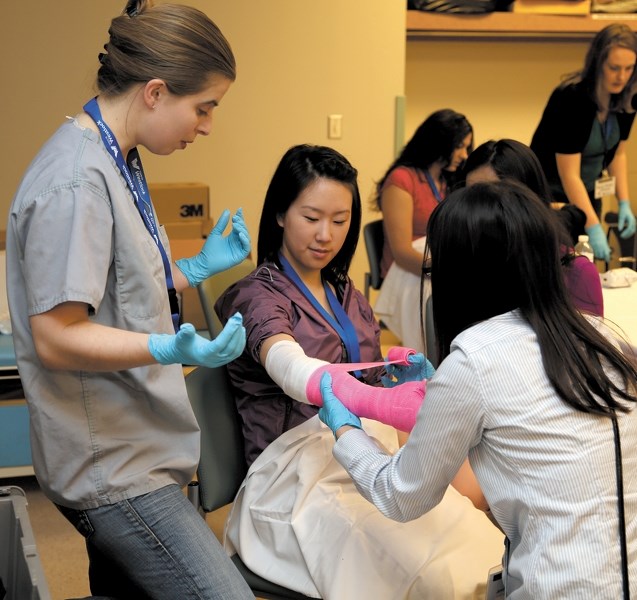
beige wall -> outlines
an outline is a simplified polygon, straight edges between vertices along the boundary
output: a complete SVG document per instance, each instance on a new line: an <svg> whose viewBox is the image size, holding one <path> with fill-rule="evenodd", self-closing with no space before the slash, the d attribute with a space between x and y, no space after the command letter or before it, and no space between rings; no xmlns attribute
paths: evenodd
<svg viewBox="0 0 637 600"><path fill-rule="evenodd" d="M449 107L465 114L474 127L476 145L490 139L508 137L529 144L552 89L560 82L562 75L581 68L588 43L573 41L533 41L511 40L506 41L454 40L409 40L406 52L406 94L407 102L405 130L407 139L430 113L440 108ZM632 191L634 210L637 205L637 133L629 141L629 184Z"/></svg>
<svg viewBox="0 0 637 600"><path fill-rule="evenodd" d="M212 136L166 158L142 153L148 178L151 182L200 181L209 185L211 192L211 214L216 217L222 208L244 207L255 247L260 210L267 183L281 155L290 145L306 142L331 145L346 155L359 170L361 192L366 205L374 184L394 155L394 98L404 93L405 3L382 0L325 0L309 3L296 0L234 0L228 1L192 0L187 2L205 11L215 20L231 43L237 59L238 78L215 113ZM124 0L60 0L34 3L7 2L0 23L0 76L3 90L0 117L0 228L4 228L11 199L24 169L44 140L55 130L67 114L74 114L91 95L99 51L106 40L109 21L124 7ZM343 114L343 139L327 140L327 116L332 113ZM357 285L362 288L367 261L362 240L351 271ZM365 213L364 220L375 217Z"/></svg>
<svg viewBox="0 0 637 600"><path fill-rule="evenodd" d="M360 183L365 209L376 179L381 176L394 154L395 96L406 95L405 140L410 136L421 121L434 110L448 106L466 114L475 128L476 144L491 138L512 137L528 143L550 92L562 74L580 67L587 43L546 41L421 40L405 42L405 3L382 0L323 0L309 4L298 0L238 1L190 0L192 4L209 13L229 39L238 60L238 78L216 111L212 136L166 158L143 154L149 180L154 182L201 181L211 188L211 214L216 217L222 208L244 207L255 245L260 211L266 185L280 156L292 144L306 142L332 145L347 155L360 172ZM38 3L7 2L0 23L0 78L3 90L0 113L0 228L4 227L9 204L21 175L36 151L68 114L74 114L92 94L98 54L106 40L109 21L124 6L124 0L58 0ZM362 239L351 271L356 283L361 289L367 264ZM343 114L343 139L327 140L327 115ZM630 164L630 188L637 191L637 176L634 159ZM630 156L637 157L636 135L629 144ZM366 210L364 222L377 217Z"/></svg>

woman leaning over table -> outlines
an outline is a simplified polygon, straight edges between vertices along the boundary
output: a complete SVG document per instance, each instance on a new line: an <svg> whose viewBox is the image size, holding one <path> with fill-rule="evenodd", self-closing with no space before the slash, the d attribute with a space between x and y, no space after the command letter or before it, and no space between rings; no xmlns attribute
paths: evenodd
<svg viewBox="0 0 637 600"><path fill-rule="evenodd" d="M585 231L588 235L596 258L609 262L611 250L601 225L603 197L615 195L618 200L618 226L621 238L627 238L635 234L636 224L629 198L626 145L635 115L634 98L636 78L637 36L626 24L610 24L597 33L589 46L583 68L567 77L552 93L531 142L531 147L538 157L551 186L555 201L573 203L586 213Z"/></svg>

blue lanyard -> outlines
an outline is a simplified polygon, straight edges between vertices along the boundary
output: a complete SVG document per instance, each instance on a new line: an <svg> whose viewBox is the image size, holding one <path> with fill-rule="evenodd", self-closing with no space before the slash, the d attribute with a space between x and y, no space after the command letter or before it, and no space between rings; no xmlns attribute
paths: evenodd
<svg viewBox="0 0 637 600"><path fill-rule="evenodd" d="M174 287L169 259L159 237L155 216L142 165L141 158L135 147L130 151L125 161L117 141L111 130L103 120L96 97L85 104L83 109L95 122L98 127L105 147L114 160L127 183L143 221L148 231L158 247L163 263L173 323L176 332L179 328L179 309L176 292Z"/></svg>
<svg viewBox="0 0 637 600"><path fill-rule="evenodd" d="M346 349L349 362L356 363L360 362L360 347L354 325L328 284L323 280L323 285L327 296L328 302L336 318L329 314L310 291L283 255L279 253L279 259L283 267L284 273L291 279L304 295L319 312L331 326L335 329ZM355 371L355 376L360 377L360 371Z"/></svg>
<svg viewBox="0 0 637 600"><path fill-rule="evenodd" d="M443 200L433 179L427 169L424 172L427 181L434 195L436 201L439 203Z"/></svg>

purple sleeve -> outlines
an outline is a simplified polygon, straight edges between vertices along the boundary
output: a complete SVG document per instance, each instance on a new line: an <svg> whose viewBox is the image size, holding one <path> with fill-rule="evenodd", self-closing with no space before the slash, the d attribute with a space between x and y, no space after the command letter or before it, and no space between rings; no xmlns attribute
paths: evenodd
<svg viewBox="0 0 637 600"><path fill-rule="evenodd" d="M603 297L600 277L596 267L592 262L585 257L581 256L576 256L564 269L565 282L575 306L581 311L604 317Z"/></svg>
<svg viewBox="0 0 637 600"><path fill-rule="evenodd" d="M278 334L285 334L295 337L293 325L295 318L293 305L285 296L261 280L248 276L227 289L217 303L215 309L221 320L224 324L233 313L238 312L242 314L247 338L246 347L255 362L260 363L261 344L268 338Z"/></svg>

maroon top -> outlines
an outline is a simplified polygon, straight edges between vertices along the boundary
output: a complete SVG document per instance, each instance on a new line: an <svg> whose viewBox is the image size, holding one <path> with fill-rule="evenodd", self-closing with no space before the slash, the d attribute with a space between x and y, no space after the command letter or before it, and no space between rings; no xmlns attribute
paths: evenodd
<svg viewBox="0 0 637 600"><path fill-rule="evenodd" d="M574 304L578 310L602 317L604 316L603 296L600 276L596 266L587 257L578 255L569 263L563 269L566 286L569 291Z"/></svg>
<svg viewBox="0 0 637 600"><path fill-rule="evenodd" d="M236 312L242 313L247 335L246 347L241 356L227 365L243 427L246 460L250 465L264 448L284 432L317 414L318 407L296 401L287 396L269 376L259 359L262 342L276 334L288 334L296 340L308 356L332 363L351 362L337 333L289 278L272 263L266 262L246 277L229 287L215 304L215 310L223 324ZM361 362L381 361L380 329L369 304L349 279L337 295L357 331L360 348ZM362 379L368 384L379 385L384 368L374 368L362 372Z"/></svg>

